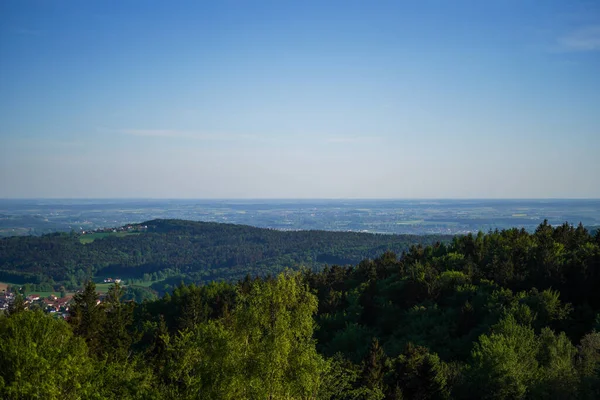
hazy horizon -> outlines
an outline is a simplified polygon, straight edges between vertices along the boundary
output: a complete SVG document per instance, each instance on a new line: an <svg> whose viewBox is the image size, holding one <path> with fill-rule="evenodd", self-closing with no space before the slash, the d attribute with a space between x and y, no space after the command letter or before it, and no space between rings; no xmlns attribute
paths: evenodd
<svg viewBox="0 0 600 400"><path fill-rule="evenodd" d="M407 197L403 198L383 197L380 198L370 197L361 198L357 197L350 198L320 197L309 198L305 197L239 197L235 198L207 197L202 198L198 197L0 197L0 201L17 201L22 200L26 201L41 200L61 200L65 201L72 200L93 201L91 200L108 201L149 201L154 200L167 201L171 200L175 201L179 200L186 201L284 201L387 201L496 201L579 201L600 201L600 197L556 197L534 198L514 198L504 197L486 198L466 197L462 198L458 197L453 198L437 197L422 198L418 197L411 198Z"/></svg>
<svg viewBox="0 0 600 400"><path fill-rule="evenodd" d="M8 0L0 6L0 198L29 198L382 199L600 199L600 3L591 1L552 1L361 2L357 1L141 2Z"/></svg>

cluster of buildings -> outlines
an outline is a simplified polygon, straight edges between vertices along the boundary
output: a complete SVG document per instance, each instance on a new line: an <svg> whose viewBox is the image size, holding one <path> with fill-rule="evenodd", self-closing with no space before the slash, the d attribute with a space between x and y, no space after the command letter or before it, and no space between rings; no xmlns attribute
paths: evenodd
<svg viewBox="0 0 600 400"><path fill-rule="evenodd" d="M84 235L86 234L103 233L131 232L146 231L148 227L145 225L125 225L125 226L113 228L99 228L91 230L84 230L80 233Z"/></svg>
<svg viewBox="0 0 600 400"><path fill-rule="evenodd" d="M14 301L15 295L16 294L4 290L0 292L0 312L6 311L12 303Z"/></svg>
<svg viewBox="0 0 600 400"><path fill-rule="evenodd" d="M67 319L69 315L69 309L70 305L73 300L73 295L65 295L65 297L59 297L53 294L46 297L43 297L39 294L32 293L24 297L23 302L26 309L37 309L53 314L62 318ZM17 294L9 289L4 289L0 291L0 314L4 313L10 308L11 304L15 301ZM107 278L103 280L106 283L119 283L123 281L118 278ZM99 304L104 301L106 297L106 293L99 293L98 291L99 298L96 303ZM81 288L78 293L82 291Z"/></svg>
<svg viewBox="0 0 600 400"><path fill-rule="evenodd" d="M64 318L68 317L69 305L72 300L72 296L67 296L63 298L59 298L53 294L47 298L41 299L37 295L37 300L29 300L29 297L36 295L29 295L27 301L38 302L38 306L39 304L45 312L52 313L58 313Z"/></svg>
<svg viewBox="0 0 600 400"><path fill-rule="evenodd" d="M72 300L73 296L68 296L61 298L51 294L49 297L43 298L38 294L30 294L24 298L24 304L25 308L39 308L45 312L54 314L55 313L63 318L67 318L68 316L69 306ZM0 294L0 313L8 310L11 304L15 301L16 295L14 292L2 291Z"/></svg>

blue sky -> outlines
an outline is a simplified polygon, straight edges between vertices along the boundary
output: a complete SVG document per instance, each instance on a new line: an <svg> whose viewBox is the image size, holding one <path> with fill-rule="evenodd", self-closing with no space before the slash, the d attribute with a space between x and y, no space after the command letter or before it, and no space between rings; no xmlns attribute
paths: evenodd
<svg viewBox="0 0 600 400"><path fill-rule="evenodd" d="M0 2L0 197L307 198L600 198L600 1L271 1L4 1Z"/></svg>

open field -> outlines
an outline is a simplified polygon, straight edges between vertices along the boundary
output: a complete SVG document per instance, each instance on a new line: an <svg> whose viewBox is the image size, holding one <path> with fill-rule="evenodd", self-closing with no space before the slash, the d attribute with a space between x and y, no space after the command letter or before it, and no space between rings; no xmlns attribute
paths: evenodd
<svg viewBox="0 0 600 400"><path fill-rule="evenodd" d="M53 294L54 295L58 297L60 297L60 292L46 291L42 292L38 291L34 291L30 292L26 292L24 296L28 296L32 294L36 294L40 296L40 298L46 298Z"/></svg>
<svg viewBox="0 0 600 400"><path fill-rule="evenodd" d="M95 233L83 235L80 238L80 242L83 244L87 244L91 243L95 240L104 238L110 236L123 237L129 235L135 235L140 234L137 232L102 232L98 233Z"/></svg>
<svg viewBox="0 0 600 400"><path fill-rule="evenodd" d="M5 291L9 285L9 284L1 282L0 283L0 292L3 291Z"/></svg>
<svg viewBox="0 0 600 400"><path fill-rule="evenodd" d="M96 291L100 293L105 293L115 284L111 283L96 283Z"/></svg>

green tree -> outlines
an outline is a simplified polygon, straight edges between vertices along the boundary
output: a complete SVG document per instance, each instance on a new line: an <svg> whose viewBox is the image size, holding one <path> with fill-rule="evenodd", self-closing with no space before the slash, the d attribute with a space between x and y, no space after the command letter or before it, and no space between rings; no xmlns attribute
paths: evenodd
<svg viewBox="0 0 600 400"><path fill-rule="evenodd" d="M362 384L371 390L383 393L384 385L385 364L387 358L384 351L379 344L379 341L373 337L369 351L363 361Z"/></svg>
<svg viewBox="0 0 600 400"><path fill-rule="evenodd" d="M244 398L273 398L288 397L299 398L314 397L318 392L321 382L322 372L326 366L325 362L316 351L315 342L312 337L315 325L313 317L317 310L317 299L302 282L302 276L297 273L285 273L272 280L252 282L249 293L238 293L238 303L232 315L232 328L236 338L241 345L243 379L244 383Z"/></svg>
<svg viewBox="0 0 600 400"><path fill-rule="evenodd" d="M93 375L90 380L93 388L85 398L91 400L162 400L164 397L159 388L153 375L150 367L143 365L143 361L136 358L132 360L123 360L116 362L112 362L105 359L95 362L93 366Z"/></svg>
<svg viewBox="0 0 600 400"><path fill-rule="evenodd" d="M449 388L447 383L445 367L443 363L436 354L430 354L427 348L420 346L415 346L409 343L406 347L403 353L392 362L392 368L386 379L388 382L388 397L393 398L400 398L404 397L417 400L434 399L447 399L449 396Z"/></svg>
<svg viewBox="0 0 600 400"><path fill-rule="evenodd" d="M594 331L588 334L583 337L578 348L578 352L576 360L576 367L581 378L581 398L590 399L595 399L600 398L600 333Z"/></svg>
<svg viewBox="0 0 600 400"><path fill-rule="evenodd" d="M120 299L124 296L124 291L118 283L110 287L103 304L103 310L105 314L100 339L102 350L106 357L110 360L123 360L127 358L133 338L133 333L128 331L133 321L133 303L122 303Z"/></svg>
<svg viewBox="0 0 600 400"><path fill-rule="evenodd" d="M61 285L59 289L60 294L60 298L62 298L66 297L66 291L65 286Z"/></svg>
<svg viewBox="0 0 600 400"><path fill-rule="evenodd" d="M530 386L537 380L539 367L537 357L539 343L532 328L518 324L513 316L509 315L493 327L491 334L481 336L473 348L470 368L468 372L467 381L469 392L474 397L482 399L520 399L524 398Z"/></svg>
<svg viewBox="0 0 600 400"><path fill-rule="evenodd" d="M91 390L90 379L92 372L92 364L87 354L87 349L83 339L75 337L66 323L39 312L26 311L14 314L6 318L0 318L0 397L7 400L16 399L46 399L50 400L75 399L83 398Z"/></svg>
<svg viewBox="0 0 600 400"><path fill-rule="evenodd" d="M546 327L542 331L539 337L540 345L537 358L540 366L540 379L532 389L532 393L531 398L548 399L562 399L566 400L579 398L578 393L579 377L575 368L574 362L577 351L565 334L561 333L557 335L550 329Z"/></svg>
<svg viewBox="0 0 600 400"><path fill-rule="evenodd" d="M23 296L20 294L16 294L15 298L14 298L12 303L9 306L7 310L8 315L11 315L16 314L22 312L26 310L26 307Z"/></svg>
<svg viewBox="0 0 600 400"><path fill-rule="evenodd" d="M101 346L101 337L106 316L99 299L94 282L90 280L88 280L82 292L75 294L70 310L70 317L69 321L73 328L74 333L80 337L84 338L91 352L95 354L99 353Z"/></svg>
<svg viewBox="0 0 600 400"><path fill-rule="evenodd" d="M197 323L173 336L161 335L166 347L162 359L165 366L159 371L166 398L186 398L227 399L250 398L274 399L279 398L315 398L318 394L328 365L317 352L313 338L314 323L313 316L317 308L316 298L302 282L300 274L281 274L277 278L251 282L246 292L239 291L236 305L231 313L226 313L219 318ZM202 302L197 304L202 309Z"/></svg>

